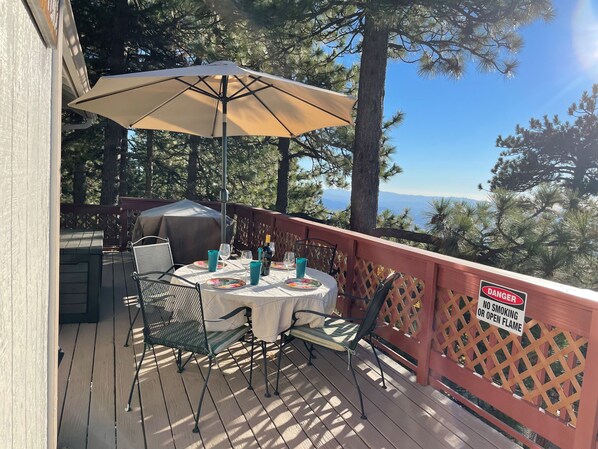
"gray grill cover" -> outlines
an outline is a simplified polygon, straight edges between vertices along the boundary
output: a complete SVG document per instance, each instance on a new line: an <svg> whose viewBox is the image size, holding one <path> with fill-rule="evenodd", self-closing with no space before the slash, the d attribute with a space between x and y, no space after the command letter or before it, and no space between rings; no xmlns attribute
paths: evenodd
<svg viewBox="0 0 598 449"><path fill-rule="evenodd" d="M169 239L175 264L188 264L198 260L206 260L208 249L218 249L220 244L220 228L221 216L220 212L189 200L183 200L144 211L139 215L132 232L133 243L141 237L153 235ZM233 232L233 220L227 216L227 241L231 243Z"/></svg>

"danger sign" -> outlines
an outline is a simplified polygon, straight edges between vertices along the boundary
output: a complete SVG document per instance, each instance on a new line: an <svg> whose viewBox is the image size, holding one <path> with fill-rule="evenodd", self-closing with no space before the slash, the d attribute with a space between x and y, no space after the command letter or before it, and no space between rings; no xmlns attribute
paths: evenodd
<svg viewBox="0 0 598 449"><path fill-rule="evenodd" d="M523 331L527 294L519 291L482 280L480 284L480 289L476 315L478 319L505 330L521 336Z"/></svg>

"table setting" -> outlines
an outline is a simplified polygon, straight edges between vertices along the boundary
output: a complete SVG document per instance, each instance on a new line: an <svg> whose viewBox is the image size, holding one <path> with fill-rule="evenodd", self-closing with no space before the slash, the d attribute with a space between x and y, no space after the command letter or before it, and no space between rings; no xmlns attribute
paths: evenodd
<svg viewBox="0 0 598 449"><path fill-rule="evenodd" d="M175 274L200 285L207 331L220 331L233 329L246 323L246 317L241 314L226 320L217 320L240 306L250 307L253 332L257 339L268 342L274 342L283 331L290 327L294 310L307 309L330 313L334 310L338 289L335 279L326 273L310 268L306 259L296 258L292 252L286 253L283 262L269 262L267 274L263 274L263 260L254 260L252 251L242 251L236 259L230 259L231 252L229 244L222 244L220 250L208 250L208 260L195 261L176 270ZM322 326L323 318L314 315L299 317L299 325ZM184 310L172 310L174 319L186 315Z"/></svg>

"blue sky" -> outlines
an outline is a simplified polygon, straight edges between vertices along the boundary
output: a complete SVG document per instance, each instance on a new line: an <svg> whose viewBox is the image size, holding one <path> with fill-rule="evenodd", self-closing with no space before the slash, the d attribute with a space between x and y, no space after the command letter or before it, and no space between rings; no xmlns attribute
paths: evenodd
<svg viewBox="0 0 598 449"><path fill-rule="evenodd" d="M556 14L551 22L536 22L520 30L525 44L517 56L519 66L514 77L508 79L498 73L480 73L473 63L469 65L463 77L458 80L443 77L423 78L418 75L416 65L389 61L386 84L385 115L389 116L399 109L405 113L405 120L392 133L392 142L397 148L394 159L405 171L379 186L381 190L399 193L465 197L483 200L487 194L478 190L477 185L490 179L490 171L497 159L500 151L495 145L496 136L513 134L517 123L527 127L529 119L558 114L561 119L568 119L567 108L579 99L584 90L590 90L593 83L598 83L598 18L598 0L553 0Z"/></svg>

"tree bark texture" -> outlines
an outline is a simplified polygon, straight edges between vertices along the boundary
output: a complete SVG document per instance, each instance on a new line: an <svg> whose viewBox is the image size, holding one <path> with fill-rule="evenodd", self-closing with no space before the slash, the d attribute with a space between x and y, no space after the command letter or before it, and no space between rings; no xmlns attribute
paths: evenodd
<svg viewBox="0 0 598 449"><path fill-rule="evenodd" d="M75 164L74 168L73 177L73 204L85 204L86 200L86 161L83 159L79 159Z"/></svg>
<svg viewBox="0 0 598 449"><path fill-rule="evenodd" d="M152 198L153 174L154 148L154 130L146 130L146 149L145 172L145 192L144 194L145 198Z"/></svg>
<svg viewBox="0 0 598 449"><path fill-rule="evenodd" d="M372 18L366 15L362 44L362 50L359 83L358 101L353 158L350 229L364 233L369 233L375 228L377 215L379 186L380 164L379 156L382 131L383 107L388 49L389 31L387 27L376 23Z"/></svg>
<svg viewBox="0 0 598 449"><path fill-rule="evenodd" d="M100 200L100 204L105 205L111 205L116 204L117 200L118 186L118 157L120 150L120 146L122 139L122 127L116 123L110 120L105 131L104 154L101 191ZM128 31L129 9L128 0L116 0L113 10L114 26L111 35L110 48L107 63L110 74L120 74L124 73L126 56L125 51L125 36Z"/></svg>
<svg viewBox="0 0 598 449"><path fill-rule="evenodd" d="M278 150L280 155L280 159L278 168L277 191L275 210L282 213L286 213L288 205L289 174L290 170L290 153L289 155L290 142L290 138L279 138L278 143Z"/></svg>
<svg viewBox="0 0 598 449"><path fill-rule="evenodd" d="M121 136L122 127L113 121L109 120L105 129L103 162L102 169L102 179L100 204L105 205L112 205L116 204L118 190L117 186L118 182L118 158L120 150Z"/></svg>
<svg viewBox="0 0 598 449"><path fill-rule="evenodd" d="M190 150L187 167L187 177L186 198L189 199L194 200L198 199L198 189L199 151L200 137L192 135L189 140Z"/></svg>
<svg viewBox="0 0 598 449"><path fill-rule="evenodd" d="M119 196L127 196L128 194L128 132L126 128L121 128L121 138L119 151L120 155L119 168Z"/></svg>

